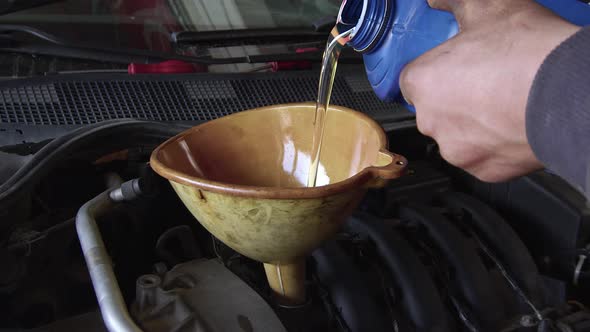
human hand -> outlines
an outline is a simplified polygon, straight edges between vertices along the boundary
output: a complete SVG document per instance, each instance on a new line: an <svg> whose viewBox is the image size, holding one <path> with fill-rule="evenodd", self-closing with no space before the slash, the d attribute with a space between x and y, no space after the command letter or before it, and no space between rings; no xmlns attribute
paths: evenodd
<svg viewBox="0 0 590 332"><path fill-rule="evenodd" d="M405 99L416 108L416 118L419 131L437 141L442 157L450 163L467 171L482 180L491 182L502 181L531 172L542 167L534 155L527 140L525 122L526 103L534 77L545 58L553 49L579 29L531 0L428 0L432 7L453 12L459 24L460 32L453 38L408 64L401 75L400 86Z"/></svg>

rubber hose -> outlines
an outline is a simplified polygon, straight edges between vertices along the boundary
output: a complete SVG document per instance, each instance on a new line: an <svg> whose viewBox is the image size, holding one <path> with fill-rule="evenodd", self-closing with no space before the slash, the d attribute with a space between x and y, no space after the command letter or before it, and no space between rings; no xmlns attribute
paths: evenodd
<svg viewBox="0 0 590 332"><path fill-rule="evenodd" d="M57 165L61 165L75 156L80 152L88 153L89 149L93 151L88 157L97 157L104 153L128 147L147 141L158 142L179 132L189 127L148 121L128 120L111 120L83 127L53 140L40 150L22 167L0 186L0 208L5 208L6 202L17 198L18 194L33 187L45 176L53 170Z"/></svg>

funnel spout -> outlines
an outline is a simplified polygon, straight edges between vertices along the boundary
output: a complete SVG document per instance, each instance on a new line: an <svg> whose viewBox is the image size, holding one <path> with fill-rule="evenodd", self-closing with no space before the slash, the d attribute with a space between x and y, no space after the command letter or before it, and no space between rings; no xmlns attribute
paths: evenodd
<svg viewBox="0 0 590 332"><path fill-rule="evenodd" d="M264 266L269 285L274 292L277 302L283 305L298 305L304 303L306 299L305 282L305 258L300 258L288 263L280 264L273 264L265 263Z"/></svg>

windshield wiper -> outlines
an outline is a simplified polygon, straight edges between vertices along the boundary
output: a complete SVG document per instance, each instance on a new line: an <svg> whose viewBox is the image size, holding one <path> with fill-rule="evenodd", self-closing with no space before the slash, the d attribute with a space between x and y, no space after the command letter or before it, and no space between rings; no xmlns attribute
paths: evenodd
<svg viewBox="0 0 590 332"><path fill-rule="evenodd" d="M206 65L233 64L238 63L264 63L274 61L311 61L320 62L323 50L319 49L317 51L302 53L294 53L264 54L225 58L201 57L172 54L148 50L101 47L90 45L73 44L49 33L26 25L16 25L0 24L0 45L0 51L72 58L125 64L134 63L154 63L169 60L175 60ZM343 52L341 59L342 63L351 62L358 62L360 58L356 52ZM27 39L19 38L17 34L24 34L44 42L37 42Z"/></svg>
<svg viewBox="0 0 590 332"><path fill-rule="evenodd" d="M183 31L171 33L171 41L180 44L192 44L216 42L241 42L245 44L253 42L290 42L294 40L303 41L326 41L330 33L311 30L307 30L302 28L277 28L275 29L250 29L228 30L198 31Z"/></svg>
<svg viewBox="0 0 590 332"><path fill-rule="evenodd" d="M291 42L295 40L304 41L308 40L325 42L337 21L335 16L325 16L313 21L308 28L303 27L271 28L222 30L202 31L187 31L173 32L170 37L171 41L178 44L192 44L218 42L224 43L231 42L240 42L246 44L252 42L256 43L265 42Z"/></svg>

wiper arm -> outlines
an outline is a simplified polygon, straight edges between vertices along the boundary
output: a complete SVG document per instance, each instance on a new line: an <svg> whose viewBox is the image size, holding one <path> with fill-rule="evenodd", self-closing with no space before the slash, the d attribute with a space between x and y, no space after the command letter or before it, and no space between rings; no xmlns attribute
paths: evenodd
<svg viewBox="0 0 590 332"><path fill-rule="evenodd" d="M94 60L97 56L103 57L101 61L112 61L117 63L124 62L129 63L133 62L148 63L167 60L176 60L207 65L214 64L223 64L230 63L222 59L216 59L208 57L197 57L178 55L146 50L119 48L98 47L88 45L72 44L56 36L33 27L24 25L0 24L0 33L5 33L1 36L19 44L19 47L2 47L1 49L5 51L61 56ZM22 33L50 43L46 45L28 42L24 42L13 36L7 35L11 33ZM135 61L128 61L131 59Z"/></svg>
<svg viewBox="0 0 590 332"><path fill-rule="evenodd" d="M6 14L45 5L50 3L64 1L62 0L18 0L14 1L0 1L0 14Z"/></svg>
<svg viewBox="0 0 590 332"><path fill-rule="evenodd" d="M44 40L50 43L62 45L66 45L68 43L61 39L56 36L33 27L25 25L9 24L0 24L0 33L10 33L15 32L24 33L42 40Z"/></svg>
<svg viewBox="0 0 590 332"><path fill-rule="evenodd" d="M171 59L149 56L140 56L132 54L127 54L107 52L103 52L99 50L92 50L76 47L72 48L65 46L50 44L20 43L18 45L6 47L0 47L0 52L31 54L49 56L63 58L81 59L102 62L114 63L127 65L131 63L152 63L165 61Z"/></svg>

